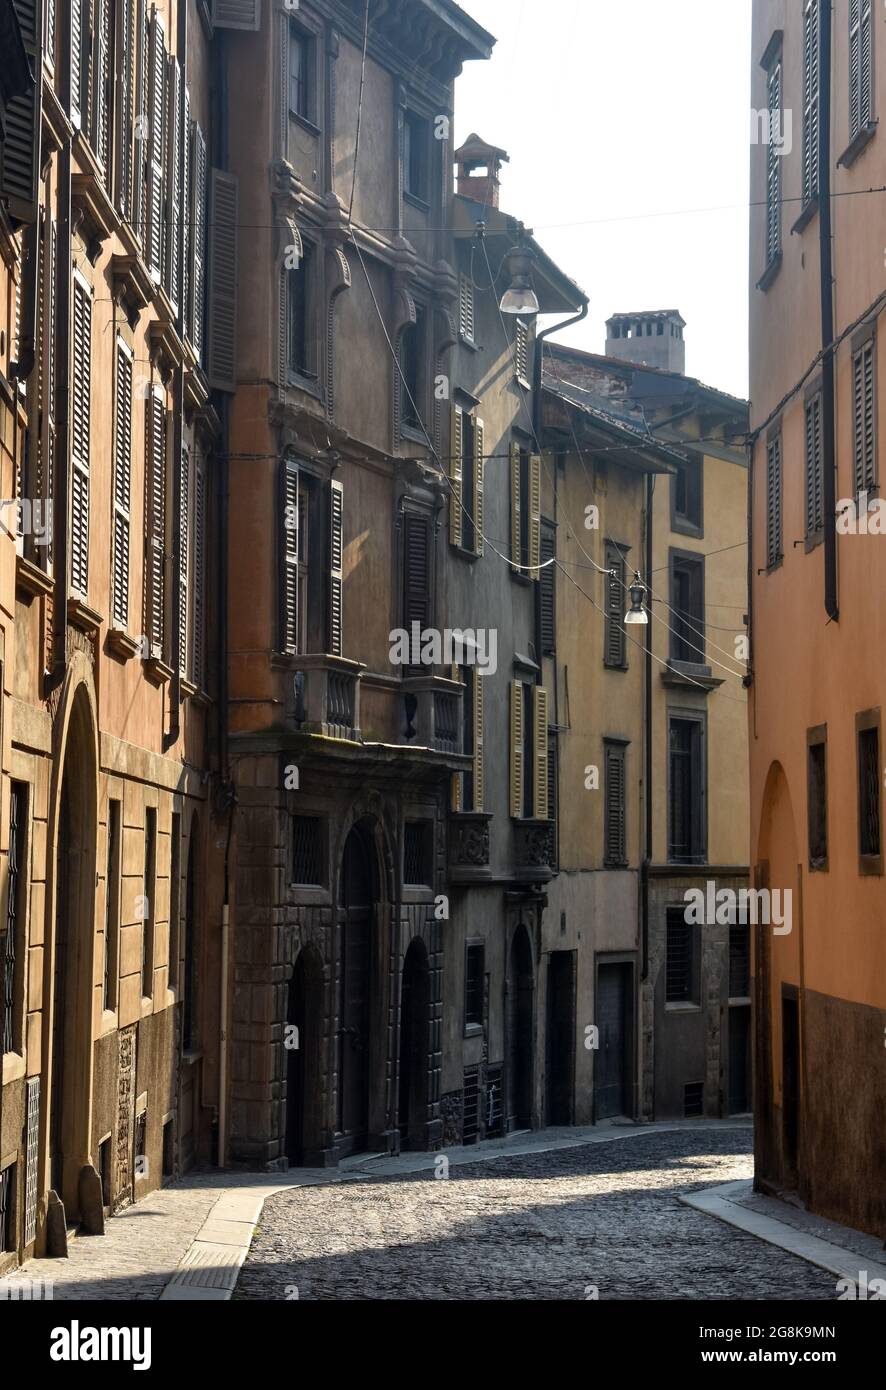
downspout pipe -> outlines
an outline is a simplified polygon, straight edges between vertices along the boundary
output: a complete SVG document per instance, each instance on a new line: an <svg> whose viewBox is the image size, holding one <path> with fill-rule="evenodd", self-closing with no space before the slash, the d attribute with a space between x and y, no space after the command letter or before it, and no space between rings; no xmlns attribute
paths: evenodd
<svg viewBox="0 0 886 1390"><path fill-rule="evenodd" d="M73 279L70 269L72 265L72 152L70 135L66 135L58 159L57 222L57 266L67 270L57 276L55 300L56 396L56 432L53 474L53 568L52 661L47 680L48 691L57 688L64 680L67 667L66 647L69 552L70 475L68 466L71 455L71 409L73 336L71 332ZM61 63L62 104L68 113L71 106L71 5L60 7L61 49L66 59Z"/></svg>
<svg viewBox="0 0 886 1390"><path fill-rule="evenodd" d="M584 301L578 313L571 317L537 332L535 338L535 350L533 368L533 393L532 416L533 433L537 446L540 447L539 433L541 422L541 397L543 374L543 353L542 342L553 333L574 325L584 320L589 313L589 302Z"/></svg>
<svg viewBox="0 0 886 1390"><path fill-rule="evenodd" d="M653 854L653 782L652 773L653 751L652 726L652 613L653 597L649 587L653 566L653 523L654 475L650 473L646 478L646 510L645 562L647 590L646 599L649 621L647 626L644 660L644 684L643 707L645 783L644 812L644 853L641 868L641 980L646 981L649 970L649 869Z"/></svg>
<svg viewBox="0 0 886 1390"><path fill-rule="evenodd" d="M820 5L819 186L820 296L821 304L822 368L822 417L825 607L829 619L835 621L839 618L837 583L836 525L835 391L832 224L831 189L831 76L832 16L830 3Z"/></svg>

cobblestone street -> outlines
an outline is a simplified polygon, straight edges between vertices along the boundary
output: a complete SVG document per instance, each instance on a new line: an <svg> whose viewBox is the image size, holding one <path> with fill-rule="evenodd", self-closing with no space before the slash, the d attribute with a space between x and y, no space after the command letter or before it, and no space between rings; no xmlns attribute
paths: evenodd
<svg viewBox="0 0 886 1390"><path fill-rule="evenodd" d="M612 1142L452 1166L447 1180L425 1172L387 1178L356 1177L351 1182L293 1190L268 1199L234 1299L535 1299L586 1300L597 1287L599 1299L835 1299L834 1276L680 1203L680 1194L752 1175L751 1130L701 1130L641 1134Z"/></svg>

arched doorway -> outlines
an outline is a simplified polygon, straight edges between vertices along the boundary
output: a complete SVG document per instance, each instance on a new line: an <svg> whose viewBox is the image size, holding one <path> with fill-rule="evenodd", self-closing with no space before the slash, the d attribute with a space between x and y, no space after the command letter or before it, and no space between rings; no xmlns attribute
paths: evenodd
<svg viewBox="0 0 886 1390"><path fill-rule="evenodd" d="M398 1120L401 1149L422 1149L426 1147L426 1135L430 1006L430 976L426 947L417 937L408 948L403 968L400 1015L399 1088Z"/></svg>
<svg viewBox="0 0 886 1390"><path fill-rule="evenodd" d="M532 1048L534 997L532 950L526 926L520 923L515 931L510 951L506 991L506 1005L508 1130L530 1128L532 1114Z"/></svg>
<svg viewBox="0 0 886 1390"><path fill-rule="evenodd" d="M291 1166L320 1162L322 1120L320 1110L321 1061L321 1042L323 1011L323 963L318 951L310 945L300 950L289 984L284 1042L287 1062L286 1122L286 1155Z"/></svg>
<svg viewBox="0 0 886 1390"><path fill-rule="evenodd" d="M378 873L371 831L359 822L351 830L345 844L341 874L341 900L344 911L341 933L338 1057L339 1079L337 1129L344 1142L338 1145L340 1155L356 1151L366 1146L369 1131L371 985L373 928L378 898Z"/></svg>
<svg viewBox="0 0 886 1390"><path fill-rule="evenodd" d="M55 906L53 932L50 1101L48 1118L49 1184L63 1200L69 1223L79 1217L79 1178L82 1167L90 1161L90 1124L92 1093L92 1017L95 935L97 800L95 735L88 695L82 684L74 695L67 730L56 824L55 849Z"/></svg>

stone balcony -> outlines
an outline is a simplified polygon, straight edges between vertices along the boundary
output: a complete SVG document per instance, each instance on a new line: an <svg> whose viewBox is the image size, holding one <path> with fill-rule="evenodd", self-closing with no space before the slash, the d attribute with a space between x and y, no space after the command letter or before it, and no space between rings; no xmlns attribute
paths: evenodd
<svg viewBox="0 0 886 1390"><path fill-rule="evenodd" d="M402 684L402 714L400 741L408 745L427 748L441 753L460 754L462 747L462 700L464 688L462 682L431 675L422 675L405 679Z"/></svg>
<svg viewBox="0 0 886 1390"><path fill-rule="evenodd" d="M523 883L539 883L549 881L553 875L556 858L555 822L547 819L513 819L514 876L517 881Z"/></svg>
<svg viewBox="0 0 886 1390"><path fill-rule="evenodd" d="M492 877L490 858L490 831L491 813L467 812L452 812L449 817L449 845L448 864L450 881L454 883L469 883L488 880Z"/></svg>
<svg viewBox="0 0 886 1390"><path fill-rule="evenodd" d="M295 702L295 719L300 731L357 742L361 741L359 703L360 699L360 682L365 664L326 654L306 654L293 659Z"/></svg>

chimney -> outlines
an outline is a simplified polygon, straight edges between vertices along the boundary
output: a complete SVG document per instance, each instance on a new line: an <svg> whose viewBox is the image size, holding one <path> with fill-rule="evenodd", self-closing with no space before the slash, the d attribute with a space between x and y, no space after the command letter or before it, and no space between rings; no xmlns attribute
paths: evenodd
<svg viewBox="0 0 886 1390"><path fill-rule="evenodd" d="M472 133L454 155L457 172L456 186L458 195L497 209L499 205L500 169L503 162L510 162L505 150L487 144L476 133Z"/></svg>
<svg viewBox="0 0 886 1390"><path fill-rule="evenodd" d="M677 310L617 313L607 320L606 356L685 375L685 341L683 335L685 322Z"/></svg>

